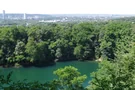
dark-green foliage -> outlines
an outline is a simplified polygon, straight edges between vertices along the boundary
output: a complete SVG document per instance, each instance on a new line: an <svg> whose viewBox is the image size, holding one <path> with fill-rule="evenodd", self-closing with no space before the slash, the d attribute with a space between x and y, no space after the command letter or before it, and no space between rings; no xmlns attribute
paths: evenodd
<svg viewBox="0 0 135 90"><path fill-rule="evenodd" d="M134 27L135 25L129 22L123 21L125 22L119 21L108 21L106 22L93 22L71 23L50 23L33 25L25 27L26 26L18 26L0 27L0 65L13 65L16 63L18 63L22 65L28 65L43 64L45 65L53 63L56 61L61 61L80 60L89 60L104 59L113 60L117 57L117 53L128 52L128 48L131 46L127 45L132 43L129 41L134 41Z"/></svg>
<svg viewBox="0 0 135 90"><path fill-rule="evenodd" d="M119 56L115 61L111 62L106 60L100 63L99 65L99 69L95 72L94 72L91 74L92 78L91 82L90 80L90 84L87 88L89 89L87 90L134 90L135 88L135 51L134 53L135 48L133 47L132 47L129 52L130 53L127 53L120 55Z"/></svg>

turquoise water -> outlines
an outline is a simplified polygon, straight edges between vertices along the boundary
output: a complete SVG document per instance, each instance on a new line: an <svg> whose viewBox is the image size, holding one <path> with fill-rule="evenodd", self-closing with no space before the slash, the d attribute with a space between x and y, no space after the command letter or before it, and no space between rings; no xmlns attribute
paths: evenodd
<svg viewBox="0 0 135 90"><path fill-rule="evenodd" d="M96 62L84 62L76 61L73 61L69 62L57 62L56 65L52 66L44 67L35 67L23 68L25 67L17 68L1 68L1 73L5 75L6 75L10 72L13 71L13 73L11 77L12 80L15 81L27 79L27 81L36 81L43 82L52 80L56 78L57 78L53 73L53 71L58 70L56 69L61 68L67 66L73 66L79 69L77 70L80 72L81 72L82 75L85 75L83 74L87 75L87 79L84 83L84 86L87 86L89 81L91 80L90 73L97 70L98 66L98 63Z"/></svg>

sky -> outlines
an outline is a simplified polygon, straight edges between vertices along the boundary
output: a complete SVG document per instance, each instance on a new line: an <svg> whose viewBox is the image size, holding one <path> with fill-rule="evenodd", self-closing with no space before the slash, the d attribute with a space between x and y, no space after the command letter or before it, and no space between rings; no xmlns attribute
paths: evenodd
<svg viewBox="0 0 135 90"><path fill-rule="evenodd" d="M5 9L6 13L27 13L48 14L135 14L135 0L0 0L0 12L1 14L3 9L4 11Z"/></svg>

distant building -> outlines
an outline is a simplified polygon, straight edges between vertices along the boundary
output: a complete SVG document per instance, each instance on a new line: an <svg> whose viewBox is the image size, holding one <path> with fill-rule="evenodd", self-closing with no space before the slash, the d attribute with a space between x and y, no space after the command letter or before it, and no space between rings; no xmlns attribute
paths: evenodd
<svg viewBox="0 0 135 90"><path fill-rule="evenodd" d="M3 18L5 21L5 10L3 10Z"/></svg>
<svg viewBox="0 0 135 90"><path fill-rule="evenodd" d="M24 18L22 19L26 20L27 19L26 14L25 12L24 14Z"/></svg>

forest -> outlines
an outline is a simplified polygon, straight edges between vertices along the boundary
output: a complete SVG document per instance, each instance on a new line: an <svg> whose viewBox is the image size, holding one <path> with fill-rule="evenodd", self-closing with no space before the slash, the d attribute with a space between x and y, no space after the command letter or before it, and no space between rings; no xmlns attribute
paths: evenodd
<svg viewBox="0 0 135 90"><path fill-rule="evenodd" d="M92 60L105 59L112 60L116 58L118 53L126 53L128 52L128 48L133 44L134 38L134 28L133 30L134 25L129 22L115 21L110 21L108 22L94 22L72 23L56 23L40 24L28 26L16 26L0 27L0 65L3 66L12 66L16 64L27 66L33 65L38 66L42 66L54 64L57 61L61 61L80 60L84 61L87 60Z"/></svg>
<svg viewBox="0 0 135 90"><path fill-rule="evenodd" d="M41 66L52 65L59 61L69 61L73 60L88 61L96 61L100 60L103 61L99 63L99 69L91 74L92 78L93 79L89 82L90 86L84 87L82 85L84 81L87 77L86 75L81 75L75 67L69 66L54 71L54 74L58 76L58 79L47 82L43 84L38 82L29 82L31 83L23 82L13 82L10 79L11 73L6 76L0 75L0 84L3 90L134 90L135 88L135 43L135 24L129 21L121 20L109 20L111 21L97 22L92 22L70 23L51 23L39 24L27 26L16 26L0 27L0 66L6 67L18 65L25 66Z"/></svg>

